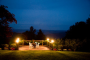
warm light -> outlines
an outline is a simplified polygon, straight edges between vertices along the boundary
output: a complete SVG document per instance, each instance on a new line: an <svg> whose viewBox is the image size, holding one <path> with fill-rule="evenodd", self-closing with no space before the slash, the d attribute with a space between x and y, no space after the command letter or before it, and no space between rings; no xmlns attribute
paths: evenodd
<svg viewBox="0 0 90 60"><path fill-rule="evenodd" d="M55 40L51 40L51 43L55 42L53 41Z"/></svg>
<svg viewBox="0 0 90 60"><path fill-rule="evenodd" d="M47 41L49 41L49 38L47 38Z"/></svg>
<svg viewBox="0 0 90 60"><path fill-rule="evenodd" d="M19 38L17 38L16 43L19 43Z"/></svg>

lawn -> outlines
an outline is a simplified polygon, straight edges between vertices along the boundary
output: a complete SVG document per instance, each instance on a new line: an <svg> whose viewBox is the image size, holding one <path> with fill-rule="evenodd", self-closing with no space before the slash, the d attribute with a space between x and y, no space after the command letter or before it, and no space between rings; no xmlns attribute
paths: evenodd
<svg viewBox="0 0 90 60"><path fill-rule="evenodd" d="M12 50L14 51L8 50L0 50L0 60L90 60L90 52L80 52L66 51L45 51L39 50L41 51L31 50L24 51Z"/></svg>

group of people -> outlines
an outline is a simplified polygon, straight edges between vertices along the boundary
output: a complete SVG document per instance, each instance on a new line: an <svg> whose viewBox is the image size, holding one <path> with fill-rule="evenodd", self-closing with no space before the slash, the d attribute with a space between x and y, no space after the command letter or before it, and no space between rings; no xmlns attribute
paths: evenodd
<svg viewBox="0 0 90 60"><path fill-rule="evenodd" d="M32 48L39 48L39 44L41 44L37 42L33 43L30 43L29 41L29 49Z"/></svg>

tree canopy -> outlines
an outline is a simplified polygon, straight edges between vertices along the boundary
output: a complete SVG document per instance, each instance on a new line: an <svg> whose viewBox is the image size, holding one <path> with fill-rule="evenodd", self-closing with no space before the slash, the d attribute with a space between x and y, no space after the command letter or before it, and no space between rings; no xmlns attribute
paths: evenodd
<svg viewBox="0 0 90 60"><path fill-rule="evenodd" d="M37 38L35 39L40 40L45 40L46 39L44 34L43 33L41 29L40 29L37 35Z"/></svg>
<svg viewBox="0 0 90 60"><path fill-rule="evenodd" d="M66 34L65 38L72 39L82 39L89 38L90 30L89 26L90 28L90 18L89 18L85 21L87 22L83 22L83 21L75 23L75 25L70 26L70 28L66 33Z"/></svg>
<svg viewBox="0 0 90 60"><path fill-rule="evenodd" d="M27 31L23 33L23 34L25 38L25 39L30 40L34 39L37 40L45 40L45 36L42 31L41 28L36 36L36 33L35 35L36 29L32 28L34 27L32 25L30 28L30 31Z"/></svg>
<svg viewBox="0 0 90 60"><path fill-rule="evenodd" d="M30 27L30 31L27 31L23 33L27 38L26 39L30 40L35 39L35 35L36 29L32 28L34 27L32 26Z"/></svg>
<svg viewBox="0 0 90 60"><path fill-rule="evenodd" d="M6 8L9 8L7 6L1 5L0 8L0 42L3 43L4 41L4 39L5 41L7 37L11 37L13 33L11 27L9 27L9 24L13 22L15 22L17 25L17 20L15 19L15 15L9 12ZM2 41L1 42L1 40L2 40Z"/></svg>

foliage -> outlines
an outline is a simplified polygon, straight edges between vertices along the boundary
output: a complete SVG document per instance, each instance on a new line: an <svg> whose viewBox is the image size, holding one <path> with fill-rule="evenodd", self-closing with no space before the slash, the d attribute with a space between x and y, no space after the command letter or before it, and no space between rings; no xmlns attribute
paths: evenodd
<svg viewBox="0 0 90 60"><path fill-rule="evenodd" d="M40 29L37 35L36 36L36 40L45 40L46 38L41 29Z"/></svg>
<svg viewBox="0 0 90 60"><path fill-rule="evenodd" d="M6 42L7 43L9 41L6 41L8 37L11 37L13 33L12 33L11 29L12 30L10 26L9 28L9 24L13 22L17 23L17 20L15 19L15 15L10 13L6 8L9 8L7 6L1 5L0 8L0 43L5 43Z"/></svg>
<svg viewBox="0 0 90 60"><path fill-rule="evenodd" d="M89 44L86 39L81 40L77 39L65 39L65 45L67 45L67 49L70 49L80 51L90 51Z"/></svg>
<svg viewBox="0 0 90 60"><path fill-rule="evenodd" d="M90 18L89 18L85 21L87 22L81 22L83 21L75 23L75 25L70 26L70 29L66 32L66 36L64 37L65 41L65 44L70 48L75 49L79 51L90 51L90 48L88 48L90 45L90 35L89 37L90 31L90 27L89 29L90 25Z"/></svg>
<svg viewBox="0 0 90 60"><path fill-rule="evenodd" d="M24 35L21 33L13 33L12 37L8 40L10 40L10 44L15 43L15 42L18 37L20 41L26 39L25 38ZM22 42L20 42L20 43L21 43Z"/></svg>
<svg viewBox="0 0 90 60"><path fill-rule="evenodd" d="M46 38L41 29L39 31L37 35L35 34L36 30L37 29L32 28L34 27L32 26L30 27L30 31L27 31L23 33L24 40L25 39L30 40L34 40L32 39L37 40L45 40Z"/></svg>
<svg viewBox="0 0 90 60"><path fill-rule="evenodd" d="M35 39L36 34L35 36L36 29L32 28L34 27L32 26L30 27L30 31L27 31L22 34L29 40Z"/></svg>
<svg viewBox="0 0 90 60"><path fill-rule="evenodd" d="M56 48L58 50L59 49L63 49L64 40L60 39L56 39L55 41L54 39L54 43L50 43L50 47L52 48Z"/></svg>
<svg viewBox="0 0 90 60"><path fill-rule="evenodd" d="M76 22L75 25L70 26L69 30L66 32L66 34L65 38L72 39L81 39L79 40L85 39L89 39L90 30L89 26L90 28L90 18L89 18L85 21L87 22L80 21L82 22Z"/></svg>
<svg viewBox="0 0 90 60"><path fill-rule="evenodd" d="M79 22L75 23L75 25L69 27L71 28L66 32L66 34L65 38L72 39L82 39L87 37L86 34L87 34L86 31L87 31L86 28L86 23L84 22ZM82 35L82 33L83 33L83 34Z"/></svg>
<svg viewBox="0 0 90 60"><path fill-rule="evenodd" d="M13 48L17 49L17 47L16 43L12 43L10 46L10 49L15 49Z"/></svg>

